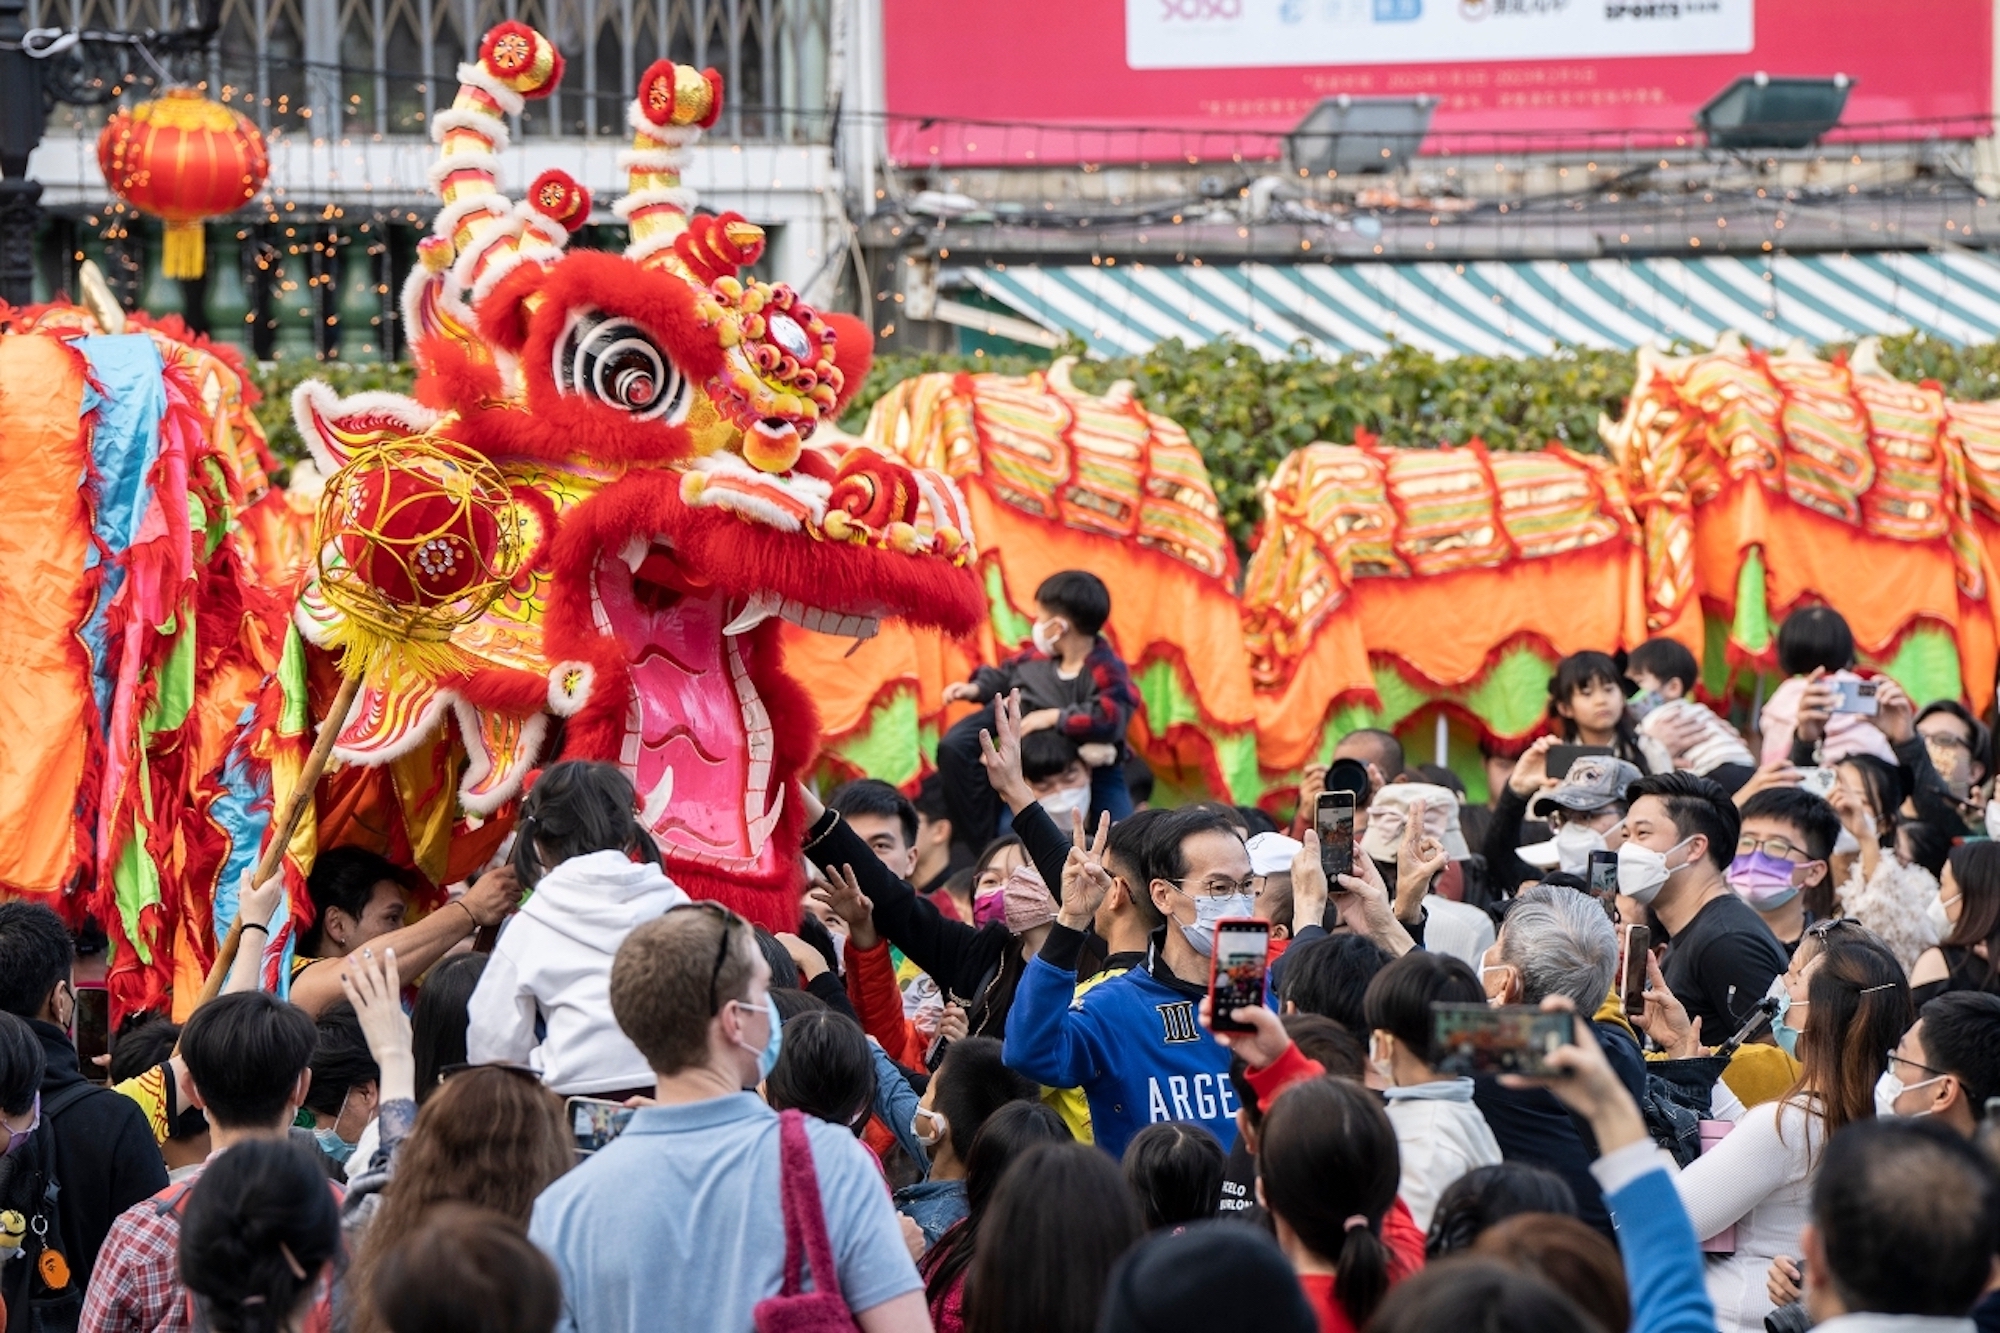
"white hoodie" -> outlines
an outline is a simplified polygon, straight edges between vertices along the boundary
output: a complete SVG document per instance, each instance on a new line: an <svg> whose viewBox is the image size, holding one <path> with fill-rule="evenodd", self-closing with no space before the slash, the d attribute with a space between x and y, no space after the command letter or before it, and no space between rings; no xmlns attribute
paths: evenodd
<svg viewBox="0 0 2000 1333"><path fill-rule="evenodd" d="M650 1086L655 1079L645 1060L614 1022L609 1000L609 976L616 949L635 927L690 899L657 866L634 863L621 851L602 851L565 861L544 875L526 905L506 924L468 1005L467 1059L474 1063L501 1061L530 1064L561 1095L585 1095ZM538 1014L543 1019L545 1035L537 1045L535 1031Z"/></svg>

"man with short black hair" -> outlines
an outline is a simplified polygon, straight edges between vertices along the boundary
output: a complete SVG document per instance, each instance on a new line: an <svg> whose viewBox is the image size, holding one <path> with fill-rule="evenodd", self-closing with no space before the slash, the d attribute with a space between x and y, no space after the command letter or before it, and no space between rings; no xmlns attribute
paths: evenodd
<svg viewBox="0 0 2000 1333"><path fill-rule="evenodd" d="M865 777L839 785L826 798L826 808L839 811L846 823L866 842L879 860L903 881L914 881L920 819L916 806L890 783Z"/></svg>
<svg viewBox="0 0 2000 1333"><path fill-rule="evenodd" d="M2000 1095L2000 995L1977 991L1950 992L1928 1002L1892 1054L1877 1089L1877 1116L1931 1117L1970 1139L1985 1116L1988 1099Z"/></svg>
<svg viewBox="0 0 2000 1333"><path fill-rule="evenodd" d="M316 1037L311 1059L312 1085L303 1105L312 1118L313 1140L332 1177L346 1181L348 1164L365 1128L375 1118L380 1096L380 1070L352 1005L344 1000L320 1013L315 1025Z"/></svg>
<svg viewBox="0 0 2000 1333"><path fill-rule="evenodd" d="M713 903L678 906L632 930L619 948L610 975L610 1003L617 1023L657 1075L654 1104L638 1108L622 1135L548 1188L535 1204L529 1237L553 1259L564 1285L562 1332L627 1333L658 1328L671 1317L725 1333L752 1333L754 1306L782 1290L786 1255L780 1117L753 1091L775 1063L781 1034L767 966L749 923ZM846 1129L806 1116L803 1129L842 1297L862 1333L926 1333L930 1325L922 1288L873 1156Z"/></svg>
<svg viewBox="0 0 2000 1333"><path fill-rule="evenodd" d="M1994 1273L1994 1236L2000 1232L2000 1185L1993 1166L1961 1136L1939 1123L1875 1119L1852 1123L1829 1140L1812 1187L1811 1222L1802 1229L1801 1245L1806 1261L1806 1307L1820 1333L1972 1333L1969 1314Z"/></svg>
<svg viewBox="0 0 2000 1333"><path fill-rule="evenodd" d="M0 902L0 1009L26 1020L44 1049L45 1069L40 1092L41 1129L32 1141L38 1167L47 1171L59 1189L49 1247L64 1259L70 1280L56 1289L84 1289L89 1282L105 1237L117 1215L168 1185L166 1169L143 1110L131 1099L96 1085L81 1072L70 1032L75 1013L74 946L69 930L51 908L38 903Z"/></svg>
<svg viewBox="0 0 2000 1333"><path fill-rule="evenodd" d="M181 1033L180 1051L197 1104L204 1111L211 1130L211 1159L239 1143L255 1139L284 1140L313 1080L308 1066L315 1047L315 1026L305 1012L266 993L253 991L223 995L194 1011ZM176 1258L185 1197L201 1174L200 1169L123 1212L109 1231L79 1324L80 1333L178 1333L189 1328L189 1303L179 1279Z"/></svg>
<svg viewBox="0 0 2000 1333"><path fill-rule="evenodd" d="M915 863L910 881L918 893L927 895L940 891L955 870L972 865L971 854L958 848L955 831L946 801L941 773L934 771L923 777L913 802L918 821L915 842Z"/></svg>
<svg viewBox="0 0 2000 1333"><path fill-rule="evenodd" d="M478 877L464 894L412 924L404 925L410 874L382 856L358 847L336 847L320 852L307 878L307 890L315 911L313 923L300 935L288 994L293 1002L315 1016L342 998L340 976L345 958L365 945L374 948L378 957L393 949L406 976L419 976L446 953L481 929L498 925L518 904L522 891L511 865L490 870Z"/></svg>
<svg viewBox="0 0 2000 1333"><path fill-rule="evenodd" d="M1059 915L1044 945L1021 977L1007 1025L1005 1047L1008 1065L1049 1087L1082 1087L1088 1101L1096 1143L1117 1158L1141 1127L1164 1120L1192 1120L1209 1128L1227 1149L1236 1134L1234 1097L1228 1081L1229 1054L1196 1019L1196 1009L1206 990L1216 920L1252 915L1255 887L1244 842L1227 818L1198 806L1169 813L1154 823L1149 841L1150 898L1168 924L1155 937L1147 963L1076 996L1077 966L1086 934L1113 885L1111 873L1094 858L1076 852L1062 884Z"/></svg>
<svg viewBox="0 0 2000 1333"><path fill-rule="evenodd" d="M1773 786L1757 791L1742 802L1739 840L1726 879L1732 890L1757 912L1788 954L1794 953L1809 922L1804 893L1824 882L1830 871L1830 859L1841 830L1840 817L1827 800L1798 786Z"/></svg>
<svg viewBox="0 0 2000 1333"><path fill-rule="evenodd" d="M1627 788L1626 840L1619 850L1620 917L1627 922L1644 921L1648 907L1670 938L1661 967L1666 985L1711 1043L1731 1036L1788 965L1786 952L1758 914L1731 890L1724 875L1735 855L1742 826L1737 808L1718 784L1684 771L1649 775Z"/></svg>

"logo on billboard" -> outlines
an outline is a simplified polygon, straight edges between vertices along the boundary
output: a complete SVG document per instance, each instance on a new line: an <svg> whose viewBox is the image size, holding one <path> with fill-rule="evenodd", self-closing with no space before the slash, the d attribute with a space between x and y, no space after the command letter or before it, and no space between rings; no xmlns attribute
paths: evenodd
<svg viewBox="0 0 2000 1333"><path fill-rule="evenodd" d="M1694 19L1721 13L1723 8L1723 0L1606 0L1604 7L1606 21L1612 21L1624 19L1677 21L1684 18Z"/></svg>
<svg viewBox="0 0 2000 1333"><path fill-rule="evenodd" d="M1460 0L1460 13L1465 20L1477 22L1488 18L1553 16L1565 12L1570 6L1571 0ZM1611 0L1613 4L1623 0Z"/></svg>
<svg viewBox="0 0 2000 1333"><path fill-rule="evenodd" d="M1160 22L1173 22L1231 21L1240 18L1243 12L1243 0L1160 0Z"/></svg>

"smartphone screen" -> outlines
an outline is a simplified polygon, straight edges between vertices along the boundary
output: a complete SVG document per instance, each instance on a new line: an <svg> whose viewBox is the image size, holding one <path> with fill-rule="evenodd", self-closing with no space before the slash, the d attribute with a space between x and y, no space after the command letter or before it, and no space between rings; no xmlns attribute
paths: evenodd
<svg viewBox="0 0 2000 1333"><path fill-rule="evenodd" d="M1235 918L1216 922L1211 959L1210 997L1211 1023L1214 1030L1233 1032L1253 1030L1246 1024L1239 1024L1229 1016L1236 1009L1253 1008L1263 1004L1268 955L1270 924L1260 919Z"/></svg>
<svg viewBox="0 0 2000 1333"><path fill-rule="evenodd" d="M1327 877L1330 892L1344 892L1335 876L1352 874L1355 812L1355 795L1348 791L1327 791L1320 794L1316 809L1316 831L1319 839L1322 867Z"/></svg>
<svg viewBox="0 0 2000 1333"><path fill-rule="evenodd" d="M1620 992L1626 1014L1635 1017L1643 1013L1647 974L1647 958L1650 947L1650 931L1646 925L1626 925L1621 933Z"/></svg>
<svg viewBox="0 0 2000 1333"><path fill-rule="evenodd" d="M1586 755L1610 755L1614 753L1611 747L1605 746L1559 744L1550 747L1545 758L1548 777L1559 780L1565 777L1577 759Z"/></svg>
<svg viewBox="0 0 2000 1333"><path fill-rule="evenodd" d="M1437 1071L1457 1077L1509 1073L1537 1076L1548 1075L1547 1058L1571 1040L1573 1016L1565 1012L1545 1012L1534 1006L1491 1006L1480 1004L1432 1004L1433 1052Z"/></svg>
<svg viewBox="0 0 2000 1333"><path fill-rule="evenodd" d="M1837 771L1831 766L1813 766L1800 769L1800 789L1825 799L1830 798L1830 794L1837 783Z"/></svg>
<svg viewBox="0 0 2000 1333"><path fill-rule="evenodd" d="M72 1026L79 1065L85 1077L96 1082L107 1082L108 1068L94 1062L109 1053L109 1016L108 993L102 985L80 985L75 988L75 1007Z"/></svg>
<svg viewBox="0 0 2000 1333"><path fill-rule="evenodd" d="M1596 850L1589 854L1587 881L1590 891L1608 904L1614 900L1618 892L1617 868L1619 859L1615 852Z"/></svg>
<svg viewBox="0 0 2000 1333"><path fill-rule="evenodd" d="M570 1097L565 1104L571 1121L577 1152L582 1155L589 1155L605 1147L623 1131L634 1113L634 1109L615 1102L586 1097Z"/></svg>
<svg viewBox="0 0 2000 1333"><path fill-rule="evenodd" d="M1838 696L1833 707L1833 712L1875 716L1879 710L1877 695L1878 682L1871 680L1841 679L1834 682L1838 690Z"/></svg>

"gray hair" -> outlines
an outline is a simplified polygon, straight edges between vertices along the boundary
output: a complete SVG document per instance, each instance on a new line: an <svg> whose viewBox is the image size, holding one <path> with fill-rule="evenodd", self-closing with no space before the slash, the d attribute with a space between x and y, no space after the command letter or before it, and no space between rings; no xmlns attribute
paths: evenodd
<svg viewBox="0 0 2000 1333"><path fill-rule="evenodd" d="M1617 944L1613 926L1597 899L1562 885L1539 885L1521 893L1503 921L1499 944L1500 961L1515 968L1523 981L1522 1003L1536 1004L1549 995L1569 996L1579 1013L1589 1018L1605 1003L1615 979Z"/></svg>

